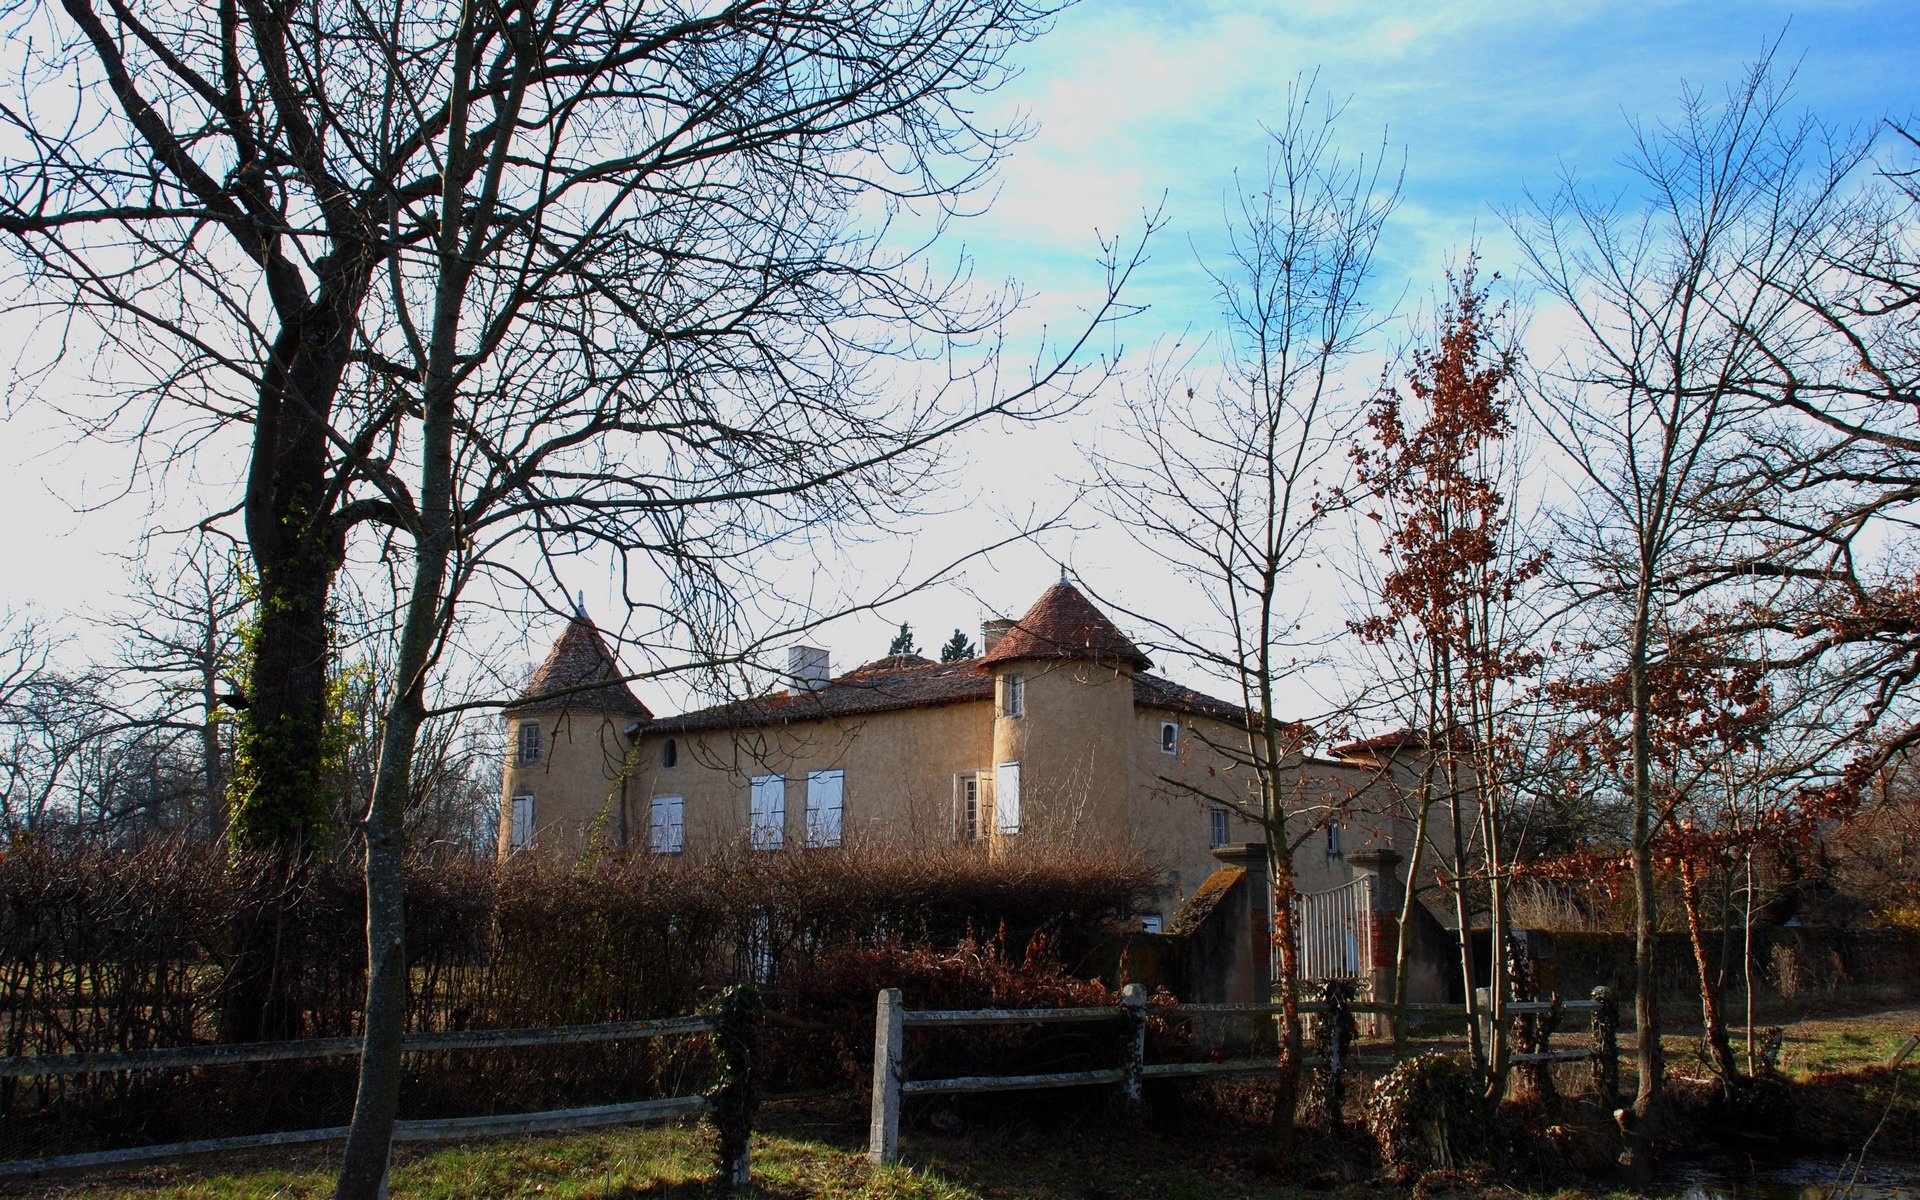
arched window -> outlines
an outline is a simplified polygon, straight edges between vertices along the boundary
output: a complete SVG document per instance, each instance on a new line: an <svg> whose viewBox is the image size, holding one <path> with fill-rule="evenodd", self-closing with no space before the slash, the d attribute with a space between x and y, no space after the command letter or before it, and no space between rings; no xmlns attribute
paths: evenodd
<svg viewBox="0 0 1920 1200"><path fill-rule="evenodd" d="M675 767L677 763L677 743L675 739L669 738L664 742L661 752L661 765L664 770Z"/></svg>

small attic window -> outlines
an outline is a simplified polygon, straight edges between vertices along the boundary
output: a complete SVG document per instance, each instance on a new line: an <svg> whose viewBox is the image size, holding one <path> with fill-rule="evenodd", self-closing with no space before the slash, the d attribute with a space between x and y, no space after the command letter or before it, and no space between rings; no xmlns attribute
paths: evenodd
<svg viewBox="0 0 1920 1200"><path fill-rule="evenodd" d="M1179 737L1180 727L1177 722L1161 722L1161 749L1163 753L1171 755L1177 754L1179 750Z"/></svg>
<svg viewBox="0 0 1920 1200"><path fill-rule="evenodd" d="M671 769L677 765L678 752L676 739L670 738L664 742L661 751L661 765L663 769Z"/></svg>

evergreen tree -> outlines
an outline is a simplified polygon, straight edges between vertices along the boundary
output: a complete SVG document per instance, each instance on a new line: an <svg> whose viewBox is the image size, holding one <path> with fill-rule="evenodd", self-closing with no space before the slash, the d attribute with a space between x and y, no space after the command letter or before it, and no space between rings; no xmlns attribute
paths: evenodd
<svg viewBox="0 0 1920 1200"><path fill-rule="evenodd" d="M887 656L891 657L918 654L918 648L914 641L910 625L904 621L900 626L887 651Z"/></svg>
<svg viewBox="0 0 1920 1200"><path fill-rule="evenodd" d="M965 636L961 630L956 628L951 639L944 644L940 653L940 662L952 662L975 657L977 652L973 643Z"/></svg>

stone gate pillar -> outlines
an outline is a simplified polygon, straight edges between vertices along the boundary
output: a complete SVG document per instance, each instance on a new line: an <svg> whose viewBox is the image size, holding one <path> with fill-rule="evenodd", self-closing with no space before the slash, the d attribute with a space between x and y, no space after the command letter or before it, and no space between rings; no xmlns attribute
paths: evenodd
<svg viewBox="0 0 1920 1200"><path fill-rule="evenodd" d="M1230 943L1233 947L1230 965L1224 973L1224 1000L1240 1003L1266 1003L1272 995L1270 894L1265 843L1250 842L1220 846L1211 852L1222 864L1242 870L1242 878L1228 900L1234 910L1224 915L1230 929L1237 929Z"/></svg>
<svg viewBox="0 0 1920 1200"><path fill-rule="evenodd" d="M1369 1000L1378 1003L1391 1003L1393 999L1394 975L1399 933L1398 919L1404 896L1403 885L1397 869L1402 857L1390 846L1362 850L1348 855L1346 860L1357 877L1369 879L1367 911L1363 917L1368 923L1367 960L1361 964L1362 978L1370 989Z"/></svg>

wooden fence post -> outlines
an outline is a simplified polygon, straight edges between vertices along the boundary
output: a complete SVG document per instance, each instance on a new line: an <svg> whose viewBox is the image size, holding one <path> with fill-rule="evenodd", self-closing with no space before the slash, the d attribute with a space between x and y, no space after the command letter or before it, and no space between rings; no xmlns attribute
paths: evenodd
<svg viewBox="0 0 1920 1200"><path fill-rule="evenodd" d="M1147 996L1143 985L1133 981L1122 988L1120 998L1125 1016L1125 1056L1123 1064L1122 1092L1124 1104L1129 1116L1137 1120L1144 1116L1144 1100L1143 1085L1147 1027Z"/></svg>
<svg viewBox="0 0 1920 1200"><path fill-rule="evenodd" d="M756 1104L754 1075L761 1013L758 989L751 982L730 986L721 993L713 1015L713 1042L715 1061L715 1081L708 1094L710 1120L717 1132L717 1157L721 1179L731 1188L745 1188L750 1181L752 1116Z"/></svg>
<svg viewBox="0 0 1920 1200"><path fill-rule="evenodd" d="M898 1146L904 1028L901 990L887 987L878 993L870 1125L869 1161L877 1166L898 1161Z"/></svg>
<svg viewBox="0 0 1920 1200"><path fill-rule="evenodd" d="M1618 1005L1612 989L1603 985L1592 989L1591 998L1596 1004L1590 1022L1592 1065L1595 1088L1604 1106L1611 1111L1619 1105L1619 1070L1617 1033Z"/></svg>
<svg viewBox="0 0 1920 1200"><path fill-rule="evenodd" d="M1339 1129L1343 1121L1348 1050L1358 1033L1357 1021L1353 1011L1354 987L1351 981L1335 979L1326 981L1321 988L1325 1011L1318 1020L1324 1035L1320 1049L1326 1060L1326 1118L1330 1128Z"/></svg>

